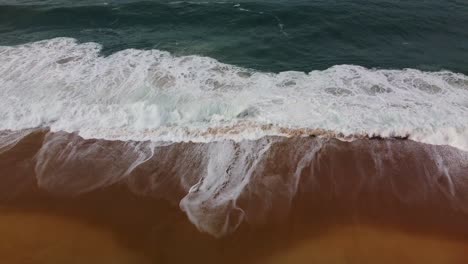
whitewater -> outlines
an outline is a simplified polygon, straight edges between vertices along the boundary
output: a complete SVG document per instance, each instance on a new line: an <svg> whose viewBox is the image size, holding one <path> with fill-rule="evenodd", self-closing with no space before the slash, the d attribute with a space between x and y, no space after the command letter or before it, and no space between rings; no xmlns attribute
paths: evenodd
<svg viewBox="0 0 468 264"><path fill-rule="evenodd" d="M100 55L101 46L95 42L81 43L71 38L56 38L15 46L0 46L0 130L18 130L47 126L53 131L78 132L81 137L115 140L182 142L206 142L224 140L258 139L265 136L330 136L345 139L360 137L400 137L431 144L451 146L468 151L468 76L448 71L428 72L412 69L370 69L353 65L338 65L322 71L301 72L287 71L276 73L262 72L221 63L215 59L193 55L177 57L165 51L128 49L105 56Z"/></svg>

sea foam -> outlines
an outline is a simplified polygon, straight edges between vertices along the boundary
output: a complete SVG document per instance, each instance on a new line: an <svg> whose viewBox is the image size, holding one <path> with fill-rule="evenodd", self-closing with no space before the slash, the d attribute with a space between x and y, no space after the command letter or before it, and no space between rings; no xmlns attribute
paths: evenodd
<svg viewBox="0 0 468 264"><path fill-rule="evenodd" d="M126 49L107 56L100 55L101 46L96 43L80 43L70 38L56 38L15 46L0 46L0 130L19 130L37 127L50 127L52 131L78 132L81 137L114 140L188 142L208 142L229 139L237 141L272 136L310 135L312 131L321 131L319 135L332 135L344 139L358 136L403 137L430 144L447 145L468 151L468 76L447 71L427 72L414 69L391 70L387 69L370 69L353 65L338 65L322 71L266 73L225 64L209 57L191 56L176 57L165 51Z"/></svg>

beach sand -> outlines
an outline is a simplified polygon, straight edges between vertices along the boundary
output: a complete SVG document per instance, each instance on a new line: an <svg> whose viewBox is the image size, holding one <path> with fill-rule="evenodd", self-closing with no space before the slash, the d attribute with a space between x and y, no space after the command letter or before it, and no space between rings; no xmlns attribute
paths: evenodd
<svg viewBox="0 0 468 264"><path fill-rule="evenodd" d="M464 165L454 167L449 171L452 178L443 178L432 165L425 145L407 140L364 140L353 142L325 141L320 156L310 161L298 183L299 188L291 199L282 190L291 186L288 182L290 171L295 171L302 159L293 155L309 153L303 146L312 146L320 140L315 138L278 139L264 163L262 174L252 180L247 189L249 195L240 195L236 205L243 210L245 218L238 228L217 238L189 220L179 203L186 191L178 180L180 171L187 172L188 177L197 174L197 168L183 167L200 156L185 151L204 148L203 144L183 143L164 147L151 159L127 176L110 183L101 180L109 176L109 165L114 169L127 161L116 158L109 163L107 151L117 152L123 157L125 142L108 142L100 140L70 140L70 136L58 137L52 133L36 131L2 146L0 153L1 178L0 221L0 255L3 263L239 263L451 263L468 263L468 217L464 208L463 177L466 172ZM155 180L161 180L162 185L150 192L137 192ZM205 207L217 219L224 219L223 211L217 215L217 208ZM382 167L376 168L374 155L385 153L379 161ZM101 152L88 152L89 148L98 145ZM281 175L282 180L271 181L277 178L267 175ZM163 162L157 166L153 163L162 158ZM454 185L450 185L449 179L456 179ZM268 176L270 181L261 180ZM449 149L448 153L458 153Z"/></svg>
<svg viewBox="0 0 468 264"><path fill-rule="evenodd" d="M427 225L423 216L419 220L422 224L404 220L413 217L402 215L398 224L393 221L376 221L376 219L386 219L385 215L371 218L364 212L345 213L340 207L317 208L313 218L298 211L292 213L288 220L280 225L267 225L260 227L243 226L235 233L219 239L199 232L179 209L165 203L134 196L118 188L112 188L73 198L45 197L6 203L0 208L0 254L6 263L221 263L373 263L468 263L468 240L447 225Z"/></svg>

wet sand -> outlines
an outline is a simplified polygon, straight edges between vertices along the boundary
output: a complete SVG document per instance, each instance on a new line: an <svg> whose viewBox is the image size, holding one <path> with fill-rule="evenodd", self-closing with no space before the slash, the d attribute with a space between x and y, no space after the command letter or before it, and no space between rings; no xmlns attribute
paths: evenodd
<svg viewBox="0 0 468 264"><path fill-rule="evenodd" d="M468 165L455 159L465 154L449 148L429 146L405 140L364 140L353 142L325 141L313 138L274 139L267 157L262 159L262 167L236 199L236 204L222 204L215 207L204 206L231 189L228 182L200 204L210 218L200 218L203 224L230 223L240 211L244 214L240 226L218 238L206 233L205 225L196 225L188 219L188 213L182 210L179 202L188 195L198 195L196 190L188 191L184 184L202 182L204 144L184 143L161 147L156 154L128 173L128 164L134 152L128 152L129 143L82 139L70 134L59 134L38 131L14 138L0 146L0 192L0 255L3 263L279 263L468 263L468 221L465 178ZM237 180L233 172L242 160L236 156L225 170L227 179ZM319 155L304 159L318 143L321 147ZM242 156L242 145L234 145L236 155ZM295 171L302 166L301 177L294 181ZM432 157L441 158L442 170ZM288 192L296 183L298 187L292 195Z"/></svg>
<svg viewBox="0 0 468 264"><path fill-rule="evenodd" d="M445 225L413 223L408 215L402 215L398 224L370 216L364 212L346 212L338 207L321 210L318 206L313 218L299 210L292 213L285 223L258 227L244 225L235 233L219 239L199 232L179 209L165 203L134 196L117 187L73 198L38 196L33 200L27 199L4 203L0 210L0 255L5 263L221 263L408 263L468 263L468 239L453 229Z"/></svg>

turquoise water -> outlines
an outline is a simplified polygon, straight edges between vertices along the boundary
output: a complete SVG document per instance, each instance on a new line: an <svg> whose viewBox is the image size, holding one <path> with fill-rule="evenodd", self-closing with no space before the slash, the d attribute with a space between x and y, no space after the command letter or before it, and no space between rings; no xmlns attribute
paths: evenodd
<svg viewBox="0 0 468 264"><path fill-rule="evenodd" d="M411 68L432 71L444 69L468 74L468 2L463 0L449 1L432 0L424 1L417 0L403 1L396 0L306 1L200 1L25 1L2 0L0 4L0 45L12 45L59 37L72 37L81 42L96 42L103 45L102 53L106 55L129 48L166 50L176 55L200 55L214 58L222 62L263 71L274 72L293 70L303 71L322 70L334 65L351 64L374 68L396 69Z"/></svg>

